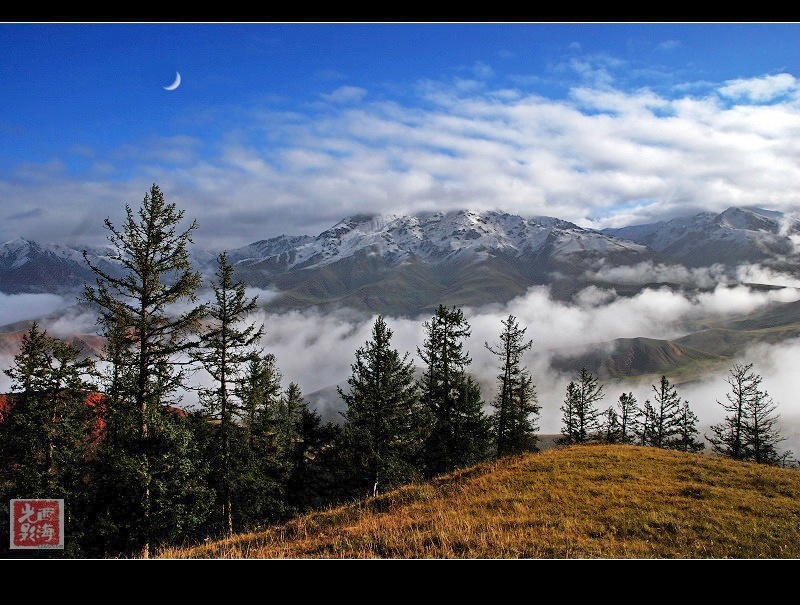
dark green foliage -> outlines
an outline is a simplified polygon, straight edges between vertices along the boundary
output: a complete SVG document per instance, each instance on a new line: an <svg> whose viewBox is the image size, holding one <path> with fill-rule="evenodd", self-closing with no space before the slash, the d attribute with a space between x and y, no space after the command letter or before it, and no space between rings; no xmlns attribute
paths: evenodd
<svg viewBox="0 0 800 605"><path fill-rule="evenodd" d="M351 455L356 484L360 484L372 495L377 495L378 491L412 480L420 476L424 440L426 435L427 416L420 402L418 389L414 377L414 369L407 352L402 355L390 346L392 333L381 316L374 323L370 340L355 352L356 360L351 366L352 374L348 380L349 392L339 389L339 393L347 405L345 414L344 436Z"/></svg>
<svg viewBox="0 0 800 605"><path fill-rule="evenodd" d="M532 340L524 341L526 328L521 328L512 314L502 322L503 330L500 336L500 344L493 347L486 342L484 346L501 360L501 372L497 377L499 381L498 391L493 404L495 412L492 418L498 456L513 454L536 449L539 407L534 384L527 370L522 364L522 355L532 347Z"/></svg>
<svg viewBox="0 0 800 605"><path fill-rule="evenodd" d="M562 412L562 437L558 442L568 444L575 444L586 443L598 437L600 430L599 412L596 405L605 395L597 380L586 368L582 368L577 382L570 382L567 389L564 403L561 408Z"/></svg>
<svg viewBox="0 0 800 605"><path fill-rule="evenodd" d="M278 454L277 464L281 470L281 486L283 497L283 506L288 513L296 512L290 495L291 485L296 485L302 472L305 461L304 457L307 451L304 442L305 436L304 432L306 417L308 409L299 386L292 381L287 388L279 403L277 422Z"/></svg>
<svg viewBox="0 0 800 605"><path fill-rule="evenodd" d="M655 403L651 404L648 399L645 403L643 414L641 441L642 445L673 449L679 449L685 451L699 451L704 448L704 444L694 439L698 432L696 426L698 417L690 410L688 401L681 401L676 388L669 381L666 376L662 376L659 385L652 385Z"/></svg>
<svg viewBox="0 0 800 605"><path fill-rule="evenodd" d="M299 386L292 381L287 388L280 402L278 431L281 438L281 454L291 475L298 463L299 452L302 452L304 414L308 409Z"/></svg>
<svg viewBox="0 0 800 605"><path fill-rule="evenodd" d="M428 474L433 475L479 461L487 456L490 432L489 421L483 412L479 386L465 372L471 361L468 355L463 349L463 340L469 336L470 328L461 310L456 307L448 309L441 304L432 318L424 323L426 336L423 347L417 351L426 367L420 385L422 401L432 419L432 427L426 443L426 467Z"/></svg>
<svg viewBox="0 0 800 605"><path fill-rule="evenodd" d="M729 375L726 380L730 387L730 391L726 395L726 402L716 401L728 413L721 423L711 426L712 436L705 436L711 444L714 452L734 459L742 459L746 456L745 445L746 436L745 431L745 409L748 401L759 396L759 389L762 378L752 371L753 363L744 365L736 364L729 370Z"/></svg>
<svg viewBox="0 0 800 605"><path fill-rule="evenodd" d="M342 460L344 448L339 446L341 431L339 427L331 423L322 423L320 415L303 404L298 437L294 449L294 458L286 489L286 500L291 511L301 512L320 507L331 502L342 500L351 495L346 490L348 476L344 476L346 466Z"/></svg>
<svg viewBox="0 0 800 605"><path fill-rule="evenodd" d="M605 443L609 444L620 443L622 432L620 420L616 411L613 407L609 407L602 415L601 422L601 427L599 435L601 440Z"/></svg>
<svg viewBox="0 0 800 605"><path fill-rule="evenodd" d="M281 375L275 364L275 357L271 354L251 356L241 380L237 386L236 393L242 405L240 438L236 442L235 463L236 475L233 481L235 488L232 495L234 522L237 526L248 528L282 519L286 513L286 498L285 489L287 470L282 448L285 442L281 431L284 420L281 386Z"/></svg>
<svg viewBox="0 0 800 605"><path fill-rule="evenodd" d="M108 556L140 554L137 547L146 540L153 545L184 542L198 537L212 512L213 494L209 487L210 481L209 464L203 455L200 428L206 428L200 420L185 417L183 412L174 408L156 407L148 410L147 422L151 432L144 452L139 430L141 418L135 406L124 406L109 409L106 436L100 447L94 478L95 540L91 548ZM151 478L149 495L150 505L147 519L140 503L142 476L145 469ZM144 459L149 465L143 468Z"/></svg>
<svg viewBox="0 0 800 605"><path fill-rule="evenodd" d="M219 421L218 442L211 451L219 455L212 466L214 470L214 483L221 511L220 528L229 536L233 531L232 498L234 472L231 452L232 441L239 438L240 428L234 424L242 409L235 395L235 387L239 382L245 363L253 356L253 349L263 334L263 326L256 328L255 324L242 325L248 315L257 309L256 298L247 299L244 281L233 282L234 271L224 251L218 257L216 278L211 285L215 299L206 307L208 320L201 335L200 346L193 356L212 378L213 386L200 390L200 400L208 418Z"/></svg>
<svg viewBox="0 0 800 605"><path fill-rule="evenodd" d="M658 386L652 385L654 393L654 403L646 407L645 429L644 441L646 445L669 448L672 440L676 439L681 429L680 424L681 402L676 389L663 375Z"/></svg>
<svg viewBox="0 0 800 605"><path fill-rule="evenodd" d="M619 442L627 444L634 443L641 429L641 425L640 418L642 414L637 405L637 401L632 393L623 393L617 402L619 426Z"/></svg>
<svg viewBox="0 0 800 605"><path fill-rule="evenodd" d="M787 451L778 453L776 446L786 439L777 431L777 424L780 416L776 413L777 405L766 391L758 391L744 402L744 410L745 458L760 464L782 465L791 458L793 452Z"/></svg>
<svg viewBox="0 0 800 605"><path fill-rule="evenodd" d="M116 375L111 405L120 405L126 409L119 411L124 424L135 423L133 434L126 428L128 447L106 451L127 460L114 460L111 464L131 471L128 475L138 486L138 495L131 497L130 507L139 508L139 514L132 514L131 541L126 549L138 549L143 556L149 556L157 534L161 512L156 505L156 494L166 485L178 486L177 477L185 471L179 452L170 455L162 446L173 439L170 422L160 422L164 407L173 403L174 393L184 385L185 372L177 362L177 355L196 346L188 337L196 329L204 311L201 306L175 316L170 311L174 304L196 301L195 293L200 284L200 275L191 269L188 248L196 222L180 234L176 231L185 213L166 201L157 185L153 185L136 213L126 205L126 219L121 229L117 229L107 218L108 240L117 253L113 257L123 268L124 276L116 277L95 266L83 255L96 276L96 287L87 286L83 297L99 309L99 322L112 344L110 355L126 362L111 372ZM160 464L152 457L175 455L174 460ZM172 481L155 472L172 474L176 481Z"/></svg>
<svg viewBox="0 0 800 605"><path fill-rule="evenodd" d="M452 444L448 457L454 464L453 469L471 465L486 459L492 454L491 424L483 409L484 403L482 398L480 385L470 376L466 376L458 389L457 405L451 417L452 426Z"/></svg>
<svg viewBox="0 0 800 605"><path fill-rule="evenodd" d="M643 405L641 413L641 422L638 437L639 446L640 445L644 446L649 445L648 440L651 434L653 421L656 416L656 411L649 399L646 399Z"/></svg>
<svg viewBox="0 0 800 605"><path fill-rule="evenodd" d="M676 436L670 444L670 448L690 452L697 452L701 451L705 448L705 444L696 440L696 435L698 434L697 425L698 417L690 410L688 401L685 401L681 404L678 416L678 431Z"/></svg>
<svg viewBox="0 0 800 605"><path fill-rule="evenodd" d="M64 498L67 515L65 529L67 538L64 555L75 556L82 554L82 537L89 529L87 486L90 479L88 469L93 455L99 398L92 393L97 388L93 385L94 363L88 359L80 359L77 349L48 335L35 322L23 337L20 351L14 358L14 365L4 372L11 380L12 395L9 400L10 407L0 424L0 496L5 514L0 523L7 537L8 501L12 498Z"/></svg>
<svg viewBox="0 0 800 605"><path fill-rule="evenodd" d="M256 436L260 433L270 433L281 395L281 372L277 369L274 355L270 354L250 356L243 377L236 386L235 392L241 403L241 423L243 428L245 441L250 448L254 448Z"/></svg>

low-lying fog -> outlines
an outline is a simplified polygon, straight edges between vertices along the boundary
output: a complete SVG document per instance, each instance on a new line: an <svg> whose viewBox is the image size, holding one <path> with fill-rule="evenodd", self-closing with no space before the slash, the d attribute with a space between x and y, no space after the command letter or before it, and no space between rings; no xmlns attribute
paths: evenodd
<svg viewBox="0 0 800 605"><path fill-rule="evenodd" d="M535 344L524 358L535 380L542 409L540 425L543 433L558 433L565 387L574 376L550 369L551 358L560 348L579 349L621 337L676 338L688 332L688 321L748 313L777 302L799 301L800 291L794 289L758 290L717 279L726 283L693 295L665 289L647 289L632 297L617 296L614 292L590 286L581 291L570 304L551 299L548 286L532 287L526 294L505 304L464 310L473 332L466 345L473 361L470 371L485 385L484 398L488 402L492 397L498 361L482 345L497 342L502 320L513 313ZM264 348L275 355L286 385L293 380L308 394L347 380L355 350L369 338L373 318L344 309L336 312L295 311L276 314L261 310L251 319L265 324ZM789 341L776 345L755 344L737 361L752 362L764 379L762 385L779 404L786 446L800 455L800 399L797 395L796 368L800 366L800 342ZM723 374L678 386L680 397L688 399L700 419L701 432L722 418L723 411L715 402L724 398L727 388ZM73 304L75 300L42 294L0 295L0 324L39 317ZM423 343L423 318L385 318L394 333L393 346L417 359L416 348ZM48 330L58 336L95 331L93 316L71 310L49 324ZM755 265L739 268L741 281L797 286L795 279ZM634 382L606 384L604 406L611 405L623 391L632 390L641 403L651 395L649 386ZM650 266L603 276L621 281L654 281L667 278L662 268ZM671 281L708 287L710 278L718 278L713 268L669 275ZM274 293L251 290L264 301ZM5 391L9 386L7 377L0 377L0 388ZM10 357L0 357L1 368L10 366ZM194 379L203 381L201 372Z"/></svg>

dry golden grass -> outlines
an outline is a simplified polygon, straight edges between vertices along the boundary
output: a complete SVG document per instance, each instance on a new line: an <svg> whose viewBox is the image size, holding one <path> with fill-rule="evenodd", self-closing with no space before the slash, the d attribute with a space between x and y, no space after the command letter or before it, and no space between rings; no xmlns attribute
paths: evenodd
<svg viewBox="0 0 800 605"><path fill-rule="evenodd" d="M722 557L745 558L800 557L800 471L772 468L706 456L630 446L577 446L480 465L427 483L407 486L376 498L305 516L260 533L238 535L230 539L191 548L164 550L162 557L241 558L497 558L520 557L555 558L673 558Z"/></svg>

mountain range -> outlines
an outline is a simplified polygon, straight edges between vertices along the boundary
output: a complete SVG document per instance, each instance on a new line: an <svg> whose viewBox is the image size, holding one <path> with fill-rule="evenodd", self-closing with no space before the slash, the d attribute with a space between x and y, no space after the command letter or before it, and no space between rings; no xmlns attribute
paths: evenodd
<svg viewBox="0 0 800 605"><path fill-rule="evenodd" d="M588 285L612 289L619 295L632 295L655 285L685 290L686 284L666 282L665 271L648 273L656 264L685 270L714 265L733 274L741 263L755 263L797 275L800 257L794 247L800 236L800 222L794 216L768 210L735 207L718 214L706 213L656 223L601 230L586 229L552 217L525 218L494 211L463 211L406 215L356 215L343 220L316 236L281 235L228 251L238 276L251 286L276 292L275 297L262 297L262 304L273 310L348 307L365 312L414 317L430 313L439 303L474 307L491 303L502 303L525 293L532 285L547 284L554 298L568 299ZM602 378L650 376L665 372L679 380L688 380L726 366L733 357L755 342L773 343L800 335L800 304L794 303L775 304L749 315L699 322L695 329L678 339L623 338L575 351L557 351L551 363L555 369L569 370L583 365ZM19 238L0 245L0 292L76 294L93 276L82 257L84 249L90 260L111 274L120 271L111 247L80 247L36 242ZM0 353L12 354L28 322L0 327ZM193 249L193 264L208 277L212 275L216 251ZM99 352L103 340L91 335L71 335L73 343L88 354ZM639 282L614 280L621 270L638 274ZM309 394L310 399L335 400L327 391Z"/></svg>
<svg viewBox="0 0 800 605"><path fill-rule="evenodd" d="M405 215L356 215L343 220L316 236L280 236L259 241L227 252L239 275L249 286L271 289L278 294L266 304L275 309L344 306L367 311L412 316L431 311L438 303L471 306L507 301L524 293L531 285L552 284L554 296L567 298L589 283L597 282L597 271L651 262L692 268L720 264L732 268L743 262L755 262L796 272L795 243L800 235L800 220L782 213L754 208L731 208L719 214L705 213L664 222L600 230L586 229L551 216L526 218L495 211L459 211ZM73 293L92 277L82 253L111 273L118 270L109 247L80 247L36 242L19 238L0 245L0 291L8 293L31 292ZM195 265L210 276L216 253L197 248L194 252Z"/></svg>

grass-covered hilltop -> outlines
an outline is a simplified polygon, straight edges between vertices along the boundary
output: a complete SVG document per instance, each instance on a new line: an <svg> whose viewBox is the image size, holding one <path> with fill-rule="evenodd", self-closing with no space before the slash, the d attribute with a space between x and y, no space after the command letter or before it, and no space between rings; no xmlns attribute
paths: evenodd
<svg viewBox="0 0 800 605"><path fill-rule="evenodd" d="M390 558L706 558L779 558L800 556L800 473L792 470L681 452L631 446L575 446L486 463L423 483L408 485L378 497L297 518L287 524L192 548L163 550L163 557L271 558L275 557Z"/></svg>

